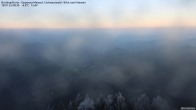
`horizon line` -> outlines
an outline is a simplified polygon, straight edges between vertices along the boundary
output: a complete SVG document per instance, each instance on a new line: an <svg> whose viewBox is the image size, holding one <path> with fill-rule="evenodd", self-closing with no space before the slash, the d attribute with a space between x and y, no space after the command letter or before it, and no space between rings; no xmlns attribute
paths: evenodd
<svg viewBox="0 0 196 110"><path fill-rule="evenodd" d="M177 29L191 29L196 28L196 26L156 26L158 27L154 26L156 27L0 27L1 31L3 29L56 29L54 30L59 29L172 29L170 28Z"/></svg>

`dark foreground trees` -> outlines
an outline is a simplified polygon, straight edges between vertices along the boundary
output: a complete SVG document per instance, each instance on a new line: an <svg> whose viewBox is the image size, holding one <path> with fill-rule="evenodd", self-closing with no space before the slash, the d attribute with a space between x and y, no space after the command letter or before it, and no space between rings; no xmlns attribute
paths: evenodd
<svg viewBox="0 0 196 110"><path fill-rule="evenodd" d="M167 100L165 100L159 96L153 97L155 98L150 98L146 95L144 94L136 98L131 99L127 99L120 93L113 95L109 95L106 97L101 96L94 100L92 99L87 95L83 98L78 94L75 99L75 100L69 102L69 104L61 103L57 103L60 105L50 105L50 107L48 107L48 110L171 110L171 109L166 101Z"/></svg>

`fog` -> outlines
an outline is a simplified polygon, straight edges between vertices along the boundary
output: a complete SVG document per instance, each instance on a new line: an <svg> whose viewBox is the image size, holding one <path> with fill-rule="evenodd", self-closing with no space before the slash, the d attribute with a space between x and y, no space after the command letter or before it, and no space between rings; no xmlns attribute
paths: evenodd
<svg viewBox="0 0 196 110"><path fill-rule="evenodd" d="M41 110L45 109L50 102L57 98L62 97L70 99L79 93L84 95L88 94L92 98L102 95L106 95L121 92L127 97L139 96L142 94L146 94L150 96L156 96L158 95L165 98L173 108L185 106L195 106L196 102L196 45L196 34L193 29L104 29L58 29L54 30L46 29L12 29L2 29L0 32L0 109L5 110Z"/></svg>

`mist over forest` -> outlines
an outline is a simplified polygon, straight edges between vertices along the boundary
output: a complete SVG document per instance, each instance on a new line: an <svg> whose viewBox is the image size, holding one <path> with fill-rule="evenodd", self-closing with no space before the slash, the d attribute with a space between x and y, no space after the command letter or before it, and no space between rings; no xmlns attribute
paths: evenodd
<svg viewBox="0 0 196 110"><path fill-rule="evenodd" d="M79 93L82 98L73 109L84 110L93 110L100 106L97 105L101 96L105 106L103 106L104 110L123 110L123 107L128 107L125 109L143 110L147 110L151 108L137 108L138 104L149 102L154 108L160 105L156 104L162 102L173 110L179 110L180 107L196 107L196 34L195 29L63 29L0 29L0 110L57 110L70 109L70 102L74 102ZM116 103L120 100L120 105L115 108L108 108L107 104L109 99ZM85 108L86 104L89 107Z"/></svg>

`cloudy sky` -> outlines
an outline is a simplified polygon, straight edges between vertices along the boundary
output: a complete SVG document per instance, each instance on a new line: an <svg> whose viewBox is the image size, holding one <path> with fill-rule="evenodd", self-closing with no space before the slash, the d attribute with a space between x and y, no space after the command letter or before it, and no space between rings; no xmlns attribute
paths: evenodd
<svg viewBox="0 0 196 110"><path fill-rule="evenodd" d="M4 7L0 6L0 28L112 28L145 27L196 27L196 0L82 0L87 2L83 5L41 5L37 7L26 7L28 8L21 7L17 8L11 7ZM31 1L27 0L25 1Z"/></svg>

